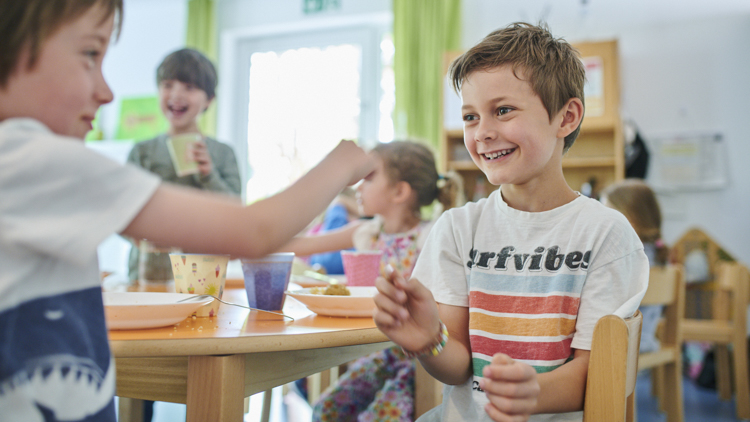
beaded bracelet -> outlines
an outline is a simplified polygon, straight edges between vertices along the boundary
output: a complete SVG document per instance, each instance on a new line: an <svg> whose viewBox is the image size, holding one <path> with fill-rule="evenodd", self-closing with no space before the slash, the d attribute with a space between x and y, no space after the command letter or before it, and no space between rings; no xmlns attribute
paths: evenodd
<svg viewBox="0 0 750 422"><path fill-rule="evenodd" d="M402 348L402 350L407 358L415 358L426 356L436 356L441 353L446 344L448 340L449 336L447 328L444 323L440 320L440 332L438 340L433 344L419 351L413 352L408 351Z"/></svg>

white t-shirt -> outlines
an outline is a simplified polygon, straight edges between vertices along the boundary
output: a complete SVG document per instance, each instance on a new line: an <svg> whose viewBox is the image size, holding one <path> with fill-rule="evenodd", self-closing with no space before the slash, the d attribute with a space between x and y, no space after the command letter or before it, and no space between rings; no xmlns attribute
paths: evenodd
<svg viewBox="0 0 750 422"><path fill-rule="evenodd" d="M567 204L549 211L536 213L523 212L507 207L498 189L486 199L447 211L435 224L417 262L413 275L431 290L437 302L469 308L473 377L462 385L444 387L443 405L423 416L425 421L490 421L482 407L487 403L486 394L477 388L482 369L498 351L534 367L538 373L554 370L571 357L572 349L590 350L594 327L599 318L608 314L629 317L635 312L647 288L649 265L639 238L623 215L591 199L581 196ZM558 420L582 420L581 411L564 414L532 416L531 421Z"/></svg>
<svg viewBox="0 0 750 422"><path fill-rule="evenodd" d="M85 147L82 140L57 136L38 121L30 119L8 119L0 123L0 414L3 420L20 421L43 420L90 421L115 421L114 403L115 371L109 348L104 316L96 247L108 236L125 228L150 198L160 182L159 178L135 167L118 164Z"/></svg>

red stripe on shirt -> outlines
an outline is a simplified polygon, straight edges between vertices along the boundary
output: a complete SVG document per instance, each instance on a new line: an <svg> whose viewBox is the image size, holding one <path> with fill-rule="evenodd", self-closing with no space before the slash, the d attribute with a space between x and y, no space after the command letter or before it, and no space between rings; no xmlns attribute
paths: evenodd
<svg viewBox="0 0 750 422"><path fill-rule="evenodd" d="M493 312L528 314L557 314L561 313L573 316L577 315L580 301L579 297L561 296L557 295L542 297L512 296L496 295L475 291L470 291L470 306L473 308L478 308Z"/></svg>
<svg viewBox="0 0 750 422"><path fill-rule="evenodd" d="M484 354L491 357L496 353L504 353L514 359L542 361L552 361L562 359L567 359L571 353L571 346L572 338L568 338L561 341L547 342L522 342L502 340L495 340L480 336L472 335L470 337L472 352Z"/></svg>

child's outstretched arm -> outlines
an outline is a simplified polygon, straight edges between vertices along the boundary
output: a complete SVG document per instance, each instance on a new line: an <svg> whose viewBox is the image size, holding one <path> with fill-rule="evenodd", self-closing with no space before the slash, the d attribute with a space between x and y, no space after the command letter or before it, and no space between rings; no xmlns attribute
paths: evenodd
<svg viewBox="0 0 750 422"><path fill-rule="evenodd" d="M590 352L585 350L575 350L573 359L555 370L537 375L533 367L514 360L502 353L495 354L490 364L483 369L483 378L480 382L480 388L484 390L490 402L485 406L485 410L494 421L508 421L512 417L527 417L532 414L545 413L559 413L577 411L583 408L584 393Z"/></svg>
<svg viewBox="0 0 750 422"><path fill-rule="evenodd" d="M159 245L172 246L203 253L229 254L241 257L259 257L277 250L305 227L317 215L324 210L343 188L356 182L374 170L374 160L351 141L343 141L315 167L287 189L269 198L244 207L234 200L220 195L162 184L136 217L121 233L136 239L146 238Z"/></svg>
<svg viewBox="0 0 750 422"><path fill-rule="evenodd" d="M343 250L354 247L353 240L354 233L363 221L354 221L342 227L323 234L307 236L297 236L278 250L284 252L293 252L298 256L308 256L314 254Z"/></svg>
<svg viewBox="0 0 750 422"><path fill-rule="evenodd" d="M442 351L436 356L423 356L419 358L422 365L433 377L446 384L455 385L463 383L471 376L471 362L468 325L469 317L468 308L436 303L431 292L415 278L406 281L398 274L393 272L388 280L381 277L375 282L379 293L375 296L376 310L374 319L379 329L385 333L393 342L410 352L417 352L431 347L440 337L440 321L444 323L449 333L449 337Z"/></svg>

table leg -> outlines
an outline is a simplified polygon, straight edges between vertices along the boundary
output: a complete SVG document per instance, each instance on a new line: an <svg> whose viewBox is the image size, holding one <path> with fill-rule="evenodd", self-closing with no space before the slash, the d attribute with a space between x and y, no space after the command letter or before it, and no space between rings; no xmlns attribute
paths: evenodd
<svg viewBox="0 0 750 422"><path fill-rule="evenodd" d="M143 411L144 405L143 400L120 397L118 399L118 422L143 422Z"/></svg>
<svg viewBox="0 0 750 422"><path fill-rule="evenodd" d="M243 355L230 355L226 356L193 356L188 359L187 401L187 422L202 422L206 421L219 422L237 422L243 419L245 359Z"/></svg>
<svg viewBox="0 0 750 422"><path fill-rule="evenodd" d="M269 422L270 418L270 414L272 402L273 389L268 389L263 394L263 403L261 413L261 417L260 422Z"/></svg>

